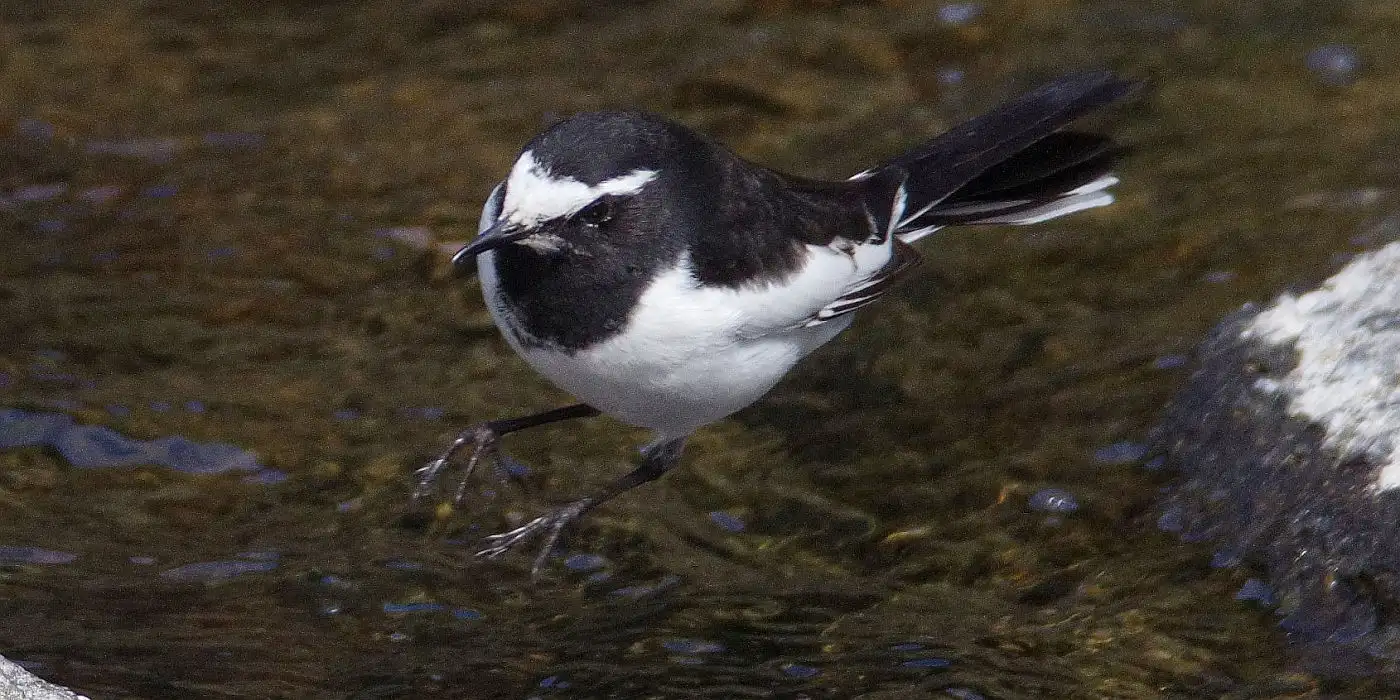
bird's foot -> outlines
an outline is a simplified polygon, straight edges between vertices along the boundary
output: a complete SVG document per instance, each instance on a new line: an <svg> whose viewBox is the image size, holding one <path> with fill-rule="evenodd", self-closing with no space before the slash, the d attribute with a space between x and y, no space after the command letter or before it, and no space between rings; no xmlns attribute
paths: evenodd
<svg viewBox="0 0 1400 700"><path fill-rule="evenodd" d="M418 470L419 479L411 497L413 502L418 502L432 492L439 479L447 469L458 452L470 445L472 449L471 455L466 461L453 500L453 505L459 505L464 501L471 478L478 465L484 461L491 461L498 478L505 479L509 473L503 462L504 458L499 451L501 433L489 423L482 423L463 430L446 450L433 460Z"/></svg>
<svg viewBox="0 0 1400 700"><path fill-rule="evenodd" d="M517 546L543 533L544 542L531 567L532 578L538 578L544 564L559 541L565 528L577 520L595 504L594 499L585 498L536 518L513 530L485 537L482 542L484 548L475 553L479 557L494 559L510 551Z"/></svg>

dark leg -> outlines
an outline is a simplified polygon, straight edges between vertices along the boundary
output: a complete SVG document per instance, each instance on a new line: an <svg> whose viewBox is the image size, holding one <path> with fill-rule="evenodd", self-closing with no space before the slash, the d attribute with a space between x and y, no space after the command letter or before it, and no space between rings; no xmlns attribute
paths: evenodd
<svg viewBox="0 0 1400 700"><path fill-rule="evenodd" d="M545 533L544 544L535 559L531 571L533 577L537 577L545 561L558 542L564 528L595 507L626 491L660 477L677 464L683 450L684 438L678 438L648 445L642 452L642 463L637 468L614 481L598 493L578 500L531 521L516 529L484 538L485 548L477 552L477 556L495 558L509 551L514 547L540 533Z"/></svg>
<svg viewBox="0 0 1400 700"><path fill-rule="evenodd" d="M469 479L477 466L483 459L498 459L497 451L500 438L507 434L529 428L570 419L597 416L601 411L586 404L581 403L522 417L490 421L470 427L460 433L450 446L438 457L417 471L421 476L411 498L416 501L427 495L441 473L448 465L457 452L470 443L475 448L466 463L464 473L455 496L454 503L460 503L464 498Z"/></svg>

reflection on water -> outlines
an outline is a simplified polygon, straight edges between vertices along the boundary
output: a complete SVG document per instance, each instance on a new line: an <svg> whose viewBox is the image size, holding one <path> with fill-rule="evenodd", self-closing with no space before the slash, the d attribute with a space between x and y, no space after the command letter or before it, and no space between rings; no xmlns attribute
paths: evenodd
<svg viewBox="0 0 1400 700"><path fill-rule="evenodd" d="M1150 509L1163 475L1141 444L1203 332L1235 306L1330 272L1335 257L1396 237L1394 16L1384 3L864 2L667 0L621 5L575 2L274 2L251 8L129 1L0 4L0 231L0 441L0 651L94 696L616 697L1221 697L1374 696L1365 681L1325 681L1293 672L1269 606L1272 595L1235 556L1174 537L1181 524ZM1035 228L949 231L928 241L920 274L806 363L765 402L696 436L682 469L586 521L535 587L523 561L473 562L475 540L621 473L639 436L607 420L542 430L505 446L529 471L457 509L405 512L412 471L464 424L562 402L501 343L472 284L451 278L441 251L472 234L481 199L539 124L560 113L622 103L660 110L726 140L750 157L812 175L843 176L1047 77L1092 66L1150 79L1154 91L1104 125L1135 147L1116 206Z"/></svg>
<svg viewBox="0 0 1400 700"><path fill-rule="evenodd" d="M235 470L260 470L255 456L232 445L221 443L198 443L179 436L163 437L148 441L135 440L104 426L78 425L69 415L54 413L33 413L15 409L0 409L0 448L40 446L50 447L72 466L80 468L118 468L142 465L158 465L193 474L209 474ZM125 407L113 406L106 409L111 416L125 417L131 413Z"/></svg>

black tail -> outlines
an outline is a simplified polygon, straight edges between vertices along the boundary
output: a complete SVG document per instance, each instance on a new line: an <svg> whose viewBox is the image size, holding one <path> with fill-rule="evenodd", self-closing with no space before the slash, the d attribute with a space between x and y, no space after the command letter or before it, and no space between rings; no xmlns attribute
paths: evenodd
<svg viewBox="0 0 1400 700"><path fill-rule="evenodd" d="M997 223L1010 224L1033 223L1113 201L1105 189L1118 181L1109 172L1123 152L1107 136L1059 130L1088 112L1123 99L1138 88L1139 83L1122 80L1104 71L1064 77L1009 102L873 169L873 175L894 169L905 172L904 205L895 229L902 240L911 241L944 226L956 224Z"/></svg>

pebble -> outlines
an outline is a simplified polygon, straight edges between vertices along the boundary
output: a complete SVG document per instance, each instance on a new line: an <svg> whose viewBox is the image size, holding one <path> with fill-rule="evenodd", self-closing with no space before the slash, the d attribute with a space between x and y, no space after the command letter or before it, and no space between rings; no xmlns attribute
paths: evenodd
<svg viewBox="0 0 1400 700"><path fill-rule="evenodd" d="M1076 512L1080 507L1075 497L1067 491L1059 488L1046 488L1035 493L1029 498L1028 505L1033 510L1050 513L1067 514Z"/></svg>
<svg viewBox="0 0 1400 700"><path fill-rule="evenodd" d="M971 22L982 14L984 8L978 3L951 3L940 7L937 12L938 18L942 23L950 25L963 25Z"/></svg>
<svg viewBox="0 0 1400 700"><path fill-rule="evenodd" d="M1363 62L1360 52L1354 47L1344 44L1328 44L1314 49L1307 54L1306 66L1325 85L1340 87L1354 83L1362 67Z"/></svg>
<svg viewBox="0 0 1400 700"><path fill-rule="evenodd" d="M799 664L786 664L781 667L782 672L786 675L796 678L810 678L819 674L821 670L815 667Z"/></svg>
<svg viewBox="0 0 1400 700"><path fill-rule="evenodd" d="M734 533L743 532L746 528L746 524L739 517L723 511L712 511L709 515L712 522L722 529Z"/></svg>
<svg viewBox="0 0 1400 700"><path fill-rule="evenodd" d="M1258 578L1251 578L1246 581L1235 595L1235 599L1241 601L1253 601L1268 606L1274 605L1276 601L1272 588Z"/></svg>
<svg viewBox="0 0 1400 700"><path fill-rule="evenodd" d="M604 557L593 554L575 554L566 558L564 566L573 571L585 572L601 569L606 567L608 562Z"/></svg>

